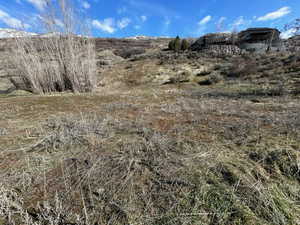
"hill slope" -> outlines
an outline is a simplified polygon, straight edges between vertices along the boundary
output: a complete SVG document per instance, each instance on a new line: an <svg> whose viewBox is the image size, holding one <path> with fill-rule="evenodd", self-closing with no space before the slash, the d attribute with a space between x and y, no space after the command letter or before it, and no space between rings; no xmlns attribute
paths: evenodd
<svg viewBox="0 0 300 225"><path fill-rule="evenodd" d="M93 225L97 224L130 225L205 224L209 225L300 224L300 175L299 170L300 153L300 103L299 99L300 69L300 55L295 53L275 53L269 54L215 57L193 52L177 53L162 50L168 42L150 42L143 48L145 52L131 55L127 58L116 56L114 46L118 48L129 43L133 46L144 46L145 42L123 40L99 39L97 56L98 64L99 85L95 93L87 94L62 93L40 96L25 92L16 92L0 95L0 224L30 224ZM1 77L0 84L7 81L7 77ZM104 52L105 43L109 43Z"/></svg>

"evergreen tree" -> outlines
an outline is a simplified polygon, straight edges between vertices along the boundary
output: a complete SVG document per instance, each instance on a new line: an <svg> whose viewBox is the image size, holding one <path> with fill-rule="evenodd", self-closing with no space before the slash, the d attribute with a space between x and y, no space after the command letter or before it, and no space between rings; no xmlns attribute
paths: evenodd
<svg viewBox="0 0 300 225"><path fill-rule="evenodd" d="M170 41L168 46L169 50L175 50L175 39L174 39Z"/></svg>
<svg viewBox="0 0 300 225"><path fill-rule="evenodd" d="M181 43L181 50L186 51L184 50L188 50L190 46L189 42L185 39L183 39Z"/></svg>
<svg viewBox="0 0 300 225"><path fill-rule="evenodd" d="M181 50L181 41L178 35L175 39L174 47L174 51L178 52L179 51Z"/></svg>

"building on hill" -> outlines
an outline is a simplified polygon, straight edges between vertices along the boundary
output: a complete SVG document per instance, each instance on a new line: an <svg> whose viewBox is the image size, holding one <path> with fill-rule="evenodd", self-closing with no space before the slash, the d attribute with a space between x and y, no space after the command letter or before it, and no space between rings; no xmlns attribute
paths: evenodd
<svg viewBox="0 0 300 225"><path fill-rule="evenodd" d="M236 45L237 38L237 34L235 33L211 33L201 37L195 42L191 45L190 49L193 51L203 51L201 52L211 53L219 55L231 55L240 54L241 50Z"/></svg>
<svg viewBox="0 0 300 225"><path fill-rule="evenodd" d="M230 33L209 33L211 34L207 34L201 37L195 42L191 45L191 50L196 51L202 50L208 48L209 46L216 45L232 45L234 42L235 38L234 34Z"/></svg>
<svg viewBox="0 0 300 225"><path fill-rule="evenodd" d="M248 51L260 52L273 51L279 51L284 50L284 45L282 40L280 37L280 31L276 29L270 28L249 28L249 29L242 31L238 34L238 46L242 49L244 49Z"/></svg>
<svg viewBox="0 0 300 225"><path fill-rule="evenodd" d="M204 51L218 49L222 48L228 52L236 53L244 51L262 52L271 51L280 51L285 50L285 46L283 41L280 37L280 33L277 29L269 28L249 28L249 29L242 31L239 33L215 33L207 34L201 37L195 42L191 45L191 50L196 51ZM240 49L240 51L237 50Z"/></svg>

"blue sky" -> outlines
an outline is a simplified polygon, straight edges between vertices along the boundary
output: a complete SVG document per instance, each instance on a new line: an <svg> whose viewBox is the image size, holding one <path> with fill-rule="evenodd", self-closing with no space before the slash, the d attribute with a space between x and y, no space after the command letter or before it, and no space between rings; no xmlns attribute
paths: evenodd
<svg viewBox="0 0 300 225"><path fill-rule="evenodd" d="M210 32L240 30L250 27L274 27L281 30L285 24L300 16L300 0L190 0L186 1L178 0L73 0L75 6L85 17L91 25L94 36L107 37L123 37L139 35L156 36L166 36L197 37ZM17 28L24 27L29 31L37 31L34 25L35 21L39 14L43 13L45 6L45 0L0 0L0 28Z"/></svg>

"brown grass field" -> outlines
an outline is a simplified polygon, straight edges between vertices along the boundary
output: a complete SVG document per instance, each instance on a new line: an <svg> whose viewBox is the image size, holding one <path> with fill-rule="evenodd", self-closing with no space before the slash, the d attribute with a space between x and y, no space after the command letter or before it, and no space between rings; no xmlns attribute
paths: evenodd
<svg viewBox="0 0 300 225"><path fill-rule="evenodd" d="M143 54L109 65L99 67L99 86L94 93L84 94L61 93L38 95L18 90L8 94L0 94L0 225L17 224L61 224L94 225L99 224L200 224L300 224L300 103L299 99L300 57L296 55L278 54L215 58L185 54L181 56L152 49ZM0 81L0 91L10 87L7 77L3 75ZM171 78L165 85L160 84L167 74ZM209 71L199 72L204 65Z"/></svg>

